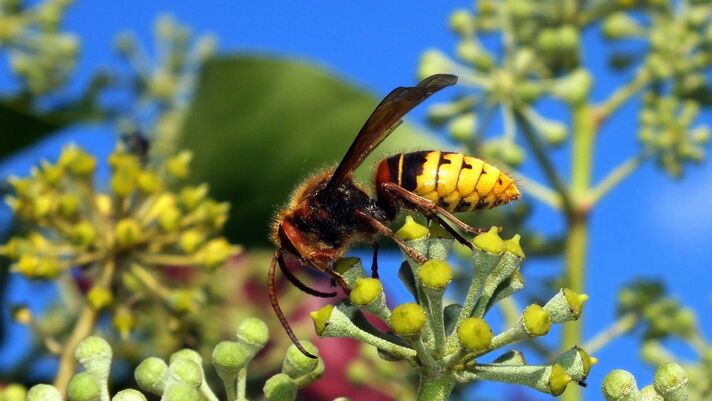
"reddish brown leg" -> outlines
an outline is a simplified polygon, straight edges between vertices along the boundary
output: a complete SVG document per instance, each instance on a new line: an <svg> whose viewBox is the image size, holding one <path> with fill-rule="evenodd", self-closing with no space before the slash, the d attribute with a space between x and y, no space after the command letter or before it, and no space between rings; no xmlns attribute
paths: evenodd
<svg viewBox="0 0 712 401"><path fill-rule="evenodd" d="M487 229L472 227L460 220L448 211L430 200L422 197L414 193L409 191L393 182L385 182L381 184L382 188L389 192L394 196L401 198L417 208L427 216L432 218L439 217L436 215L441 215L464 231L473 234L479 234L488 231Z"/></svg>
<svg viewBox="0 0 712 401"><path fill-rule="evenodd" d="M307 351L300 342L294 333L278 303L275 286L275 269L277 262L281 255L281 249L277 249L273 257L268 274L268 290L271 304L278 319L295 346L306 356L311 358L316 359L316 356Z"/></svg>
<svg viewBox="0 0 712 401"><path fill-rule="evenodd" d="M394 241L409 257L417 262L417 263L422 264L426 262L427 258L421 254L416 250L409 246L395 235L391 229L369 214L361 210L356 210L355 213L357 217L361 219L379 233Z"/></svg>
<svg viewBox="0 0 712 401"><path fill-rule="evenodd" d="M284 258L284 253L280 251L277 261L281 271L288 280L299 289L307 294L319 297L326 298L337 296L337 292L323 292L312 288L308 286L299 280L291 271L286 265Z"/></svg>
<svg viewBox="0 0 712 401"><path fill-rule="evenodd" d="M447 231L460 243L472 249L473 248L473 244L465 238L458 232L454 229L440 216L436 216L437 222Z"/></svg>

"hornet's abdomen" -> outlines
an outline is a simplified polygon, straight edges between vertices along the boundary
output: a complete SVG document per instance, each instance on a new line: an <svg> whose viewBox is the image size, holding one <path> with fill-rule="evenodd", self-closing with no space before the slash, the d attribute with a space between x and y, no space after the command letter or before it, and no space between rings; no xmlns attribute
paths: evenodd
<svg viewBox="0 0 712 401"><path fill-rule="evenodd" d="M395 155L380 162L377 175L377 183L389 181L432 201L451 212L464 212L476 209L491 208L519 198L520 192L511 178L497 168L477 158L453 152L429 151L415 152Z"/></svg>

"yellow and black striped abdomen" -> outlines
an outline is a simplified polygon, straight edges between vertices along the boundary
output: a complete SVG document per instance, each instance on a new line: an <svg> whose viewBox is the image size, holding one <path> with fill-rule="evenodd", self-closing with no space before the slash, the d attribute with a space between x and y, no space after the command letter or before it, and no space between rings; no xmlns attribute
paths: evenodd
<svg viewBox="0 0 712 401"><path fill-rule="evenodd" d="M436 203L451 212L462 212L494 207L519 198L520 194L513 180L497 168L479 159L454 152L428 151L421 151L396 155L381 162L379 169L378 181L386 179L404 188Z"/></svg>

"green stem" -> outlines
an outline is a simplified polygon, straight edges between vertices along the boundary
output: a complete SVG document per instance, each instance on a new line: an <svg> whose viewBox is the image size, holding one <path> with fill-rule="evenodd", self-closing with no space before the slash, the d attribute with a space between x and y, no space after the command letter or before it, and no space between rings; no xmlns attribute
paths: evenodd
<svg viewBox="0 0 712 401"><path fill-rule="evenodd" d="M240 371L238 375L237 382L237 401L246 401L246 391L247 371L247 367L243 367Z"/></svg>
<svg viewBox="0 0 712 401"><path fill-rule="evenodd" d="M632 329L638 321L636 314L632 313L620 317L615 322L585 343L582 347L585 351L591 354L595 353L606 345L612 340Z"/></svg>
<svg viewBox="0 0 712 401"><path fill-rule="evenodd" d="M532 151L539 165L547 177L554 189L561 198L561 202L565 212L570 215L573 213L573 203L567 186L559 175L553 163L546 152L546 147L541 141L528 119L524 114L527 111L521 110L515 110L515 117L522 130L523 135Z"/></svg>
<svg viewBox="0 0 712 401"><path fill-rule="evenodd" d="M590 191L590 204L594 205L609 192L634 172L647 159L648 155L644 153L632 157L615 168L599 183Z"/></svg>
<svg viewBox="0 0 712 401"><path fill-rule="evenodd" d="M447 375L430 375L423 373L420 378L420 381L416 401L447 401L455 383L454 379Z"/></svg>
<svg viewBox="0 0 712 401"><path fill-rule="evenodd" d="M75 373L77 362L74 356L74 351L78 344L85 338L91 334L95 327L99 312L86 302L67 341L64 344L64 349L60 357L58 370L53 385L59 390L61 394L65 394L68 383L71 378ZM109 288L115 272L115 261L111 255L106 261L103 267L102 274L96 285L105 288Z"/></svg>
<svg viewBox="0 0 712 401"><path fill-rule="evenodd" d="M565 245L565 282L567 287L577 293L585 293L585 281L589 231L589 205L587 201L588 193L591 183L594 148L595 132L597 126L594 122L595 113L589 104L584 102L574 105L573 112L573 121L571 187L571 195L573 206L571 213L567 214L568 232ZM576 321L567 322L563 327L560 345L562 353L573 346L582 343L583 318ZM572 386L563 395L563 401L576 401L582 399L579 387Z"/></svg>

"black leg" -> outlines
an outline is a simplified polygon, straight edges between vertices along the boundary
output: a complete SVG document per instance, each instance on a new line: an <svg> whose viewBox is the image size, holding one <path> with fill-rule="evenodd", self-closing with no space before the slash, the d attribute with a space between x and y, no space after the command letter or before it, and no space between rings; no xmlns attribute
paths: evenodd
<svg viewBox="0 0 712 401"><path fill-rule="evenodd" d="M373 252L373 256L371 268L372 278L378 279L379 278L378 271L378 256L379 246L378 244L375 240L372 244Z"/></svg>

